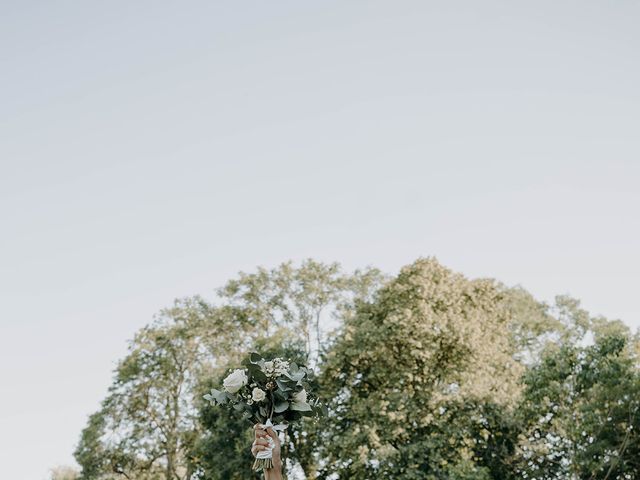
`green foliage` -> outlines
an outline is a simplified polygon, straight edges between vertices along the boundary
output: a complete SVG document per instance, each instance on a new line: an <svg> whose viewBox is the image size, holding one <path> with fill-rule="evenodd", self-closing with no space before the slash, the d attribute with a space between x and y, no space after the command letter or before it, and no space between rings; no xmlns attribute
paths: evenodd
<svg viewBox="0 0 640 480"><path fill-rule="evenodd" d="M560 478L621 479L640 479L640 376L628 347L630 338L622 335L598 336L595 344L587 347L566 345L557 350L550 350L539 365L531 369L525 377L526 387L519 413L522 417L523 429L520 439L519 473L523 476L542 480Z"/></svg>
<svg viewBox="0 0 640 480"><path fill-rule="evenodd" d="M270 419L274 424L291 423L300 420L304 417L317 416L322 413L322 406L317 398L313 399L310 394L309 379L313 374L312 370L280 357L270 357L264 358L255 351L242 361L243 368L233 370L224 381L224 388L220 390L213 388L203 398L217 406L226 406L241 413L242 418L264 424ZM235 388L231 389L226 385L227 380L234 377L237 379Z"/></svg>
<svg viewBox="0 0 640 480"><path fill-rule="evenodd" d="M198 400L199 410L199 422L203 429L203 433L196 442L191 453L191 459L194 471L201 480L242 480L259 479L260 475L252 470L252 456L248 447L253 442L252 422L242 418L238 413L232 410L218 408L203 400ZM223 377L221 374L218 378L212 378L202 382L199 388L202 394L220 383Z"/></svg>
<svg viewBox="0 0 640 480"><path fill-rule="evenodd" d="M254 340L270 336L280 329L286 328L292 337L304 341L311 363L322 349L325 338L321 323L325 317L348 311L355 298L368 298L385 279L378 269L372 268L357 270L350 274L343 273L338 263L325 264L308 258L298 268L290 261L270 270L261 267L254 273L241 273L217 291L220 298L250 320L254 328L243 330L247 335L251 335Z"/></svg>
<svg viewBox="0 0 640 480"><path fill-rule="evenodd" d="M202 372L207 371L207 360L215 353L235 345L235 340L226 334L219 313L199 297L178 302L173 308L167 310L152 324L140 330L131 343L126 357L119 362L113 382L100 410L92 416L83 432L75 456L82 469L82 480L121 478L135 478L141 480L190 478L192 471L188 457L199 431L193 400L193 391Z"/></svg>
<svg viewBox="0 0 640 480"><path fill-rule="evenodd" d="M236 368L247 352L257 351L254 362L273 357L296 358L298 365L311 364L318 376L309 375L310 388L328 402L329 417L317 424L307 418L290 427L282 447L288 472L302 468L307 479L376 479L482 480L550 479L639 480L640 331L634 337L623 323L589 315L575 299L561 295L550 305L539 302L523 288L509 288L487 279L470 280L443 267L433 259L420 259L389 281L374 268L344 274L338 265L307 260L297 267L290 263L237 276L220 289L216 306L198 297L177 302L136 335L125 358L120 361L108 394L83 431L75 455L82 468L79 480L211 480L258 479L251 469L251 421L243 420L239 413L213 407L201 397L221 383L230 368Z"/></svg>
<svg viewBox="0 0 640 480"><path fill-rule="evenodd" d="M341 478L365 479L380 475L384 478L485 478L489 470L476 459L483 457L478 435L482 436L482 408L470 416L464 405L489 403L508 409L517 400L521 368L512 358L512 344L503 333L509 317L500 290L489 280L470 281L446 269L432 259L423 259L404 269L397 278L381 289L373 302L361 304L355 316L347 321L333 349L327 354L322 379L326 397L333 399L329 406L329 423L319 435L320 454L326 461L322 478L336 474Z"/></svg>
<svg viewBox="0 0 640 480"><path fill-rule="evenodd" d="M255 349L266 357L279 355L289 359L299 355L301 364L315 364L319 353L327 343L330 333L329 329L321 329L321 323L332 319L338 321L351 315L355 303L360 300L369 299L386 278L378 269L368 268L350 273L343 273L338 264L325 264L307 259L297 268L290 261L270 270L260 268L254 273L242 273L219 290L218 294L224 303L222 307L245 321L236 333L250 339L248 347L237 351L244 352ZM298 425L293 425L288 429L287 442L283 446L289 469L296 463L304 470L310 479L315 475L317 459L316 451L310 432L315 426L312 422L304 420ZM237 364L241 358L228 356L226 361L219 364L226 367ZM208 463L202 467L205 475L215 476L213 463ZM203 427L207 434L217 431L214 424L204 422ZM315 389L315 379L310 378L311 388ZM240 437L242 432L237 432L236 437Z"/></svg>
<svg viewBox="0 0 640 480"><path fill-rule="evenodd" d="M260 478L252 469L252 458L249 448L253 440L253 433L250 427L256 422L242 417L241 413L233 409L225 409L219 408L204 400L203 395L214 387L220 385L227 373L227 369L221 369L216 376L206 378L197 386L200 394L196 401L199 413L199 423L202 427L203 431L194 448L192 458L197 477L206 480L240 480ZM271 339L264 339L256 344L260 357L278 357L289 358L301 364L305 363L307 357L303 346L296 342L289 344L284 341L282 346L275 345ZM288 469L299 459L299 450L294 451L291 442L285 442L282 446L284 457L288 459ZM294 424L290 430L292 437L297 430ZM311 389L316 388L311 378Z"/></svg>

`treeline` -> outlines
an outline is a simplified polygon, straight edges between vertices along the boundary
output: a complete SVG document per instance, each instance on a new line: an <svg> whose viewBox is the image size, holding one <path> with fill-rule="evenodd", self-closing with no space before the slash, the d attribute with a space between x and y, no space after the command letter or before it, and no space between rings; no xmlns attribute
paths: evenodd
<svg viewBox="0 0 640 480"><path fill-rule="evenodd" d="M522 288L509 288L491 279L470 280L429 258L416 261L391 279L373 267L345 274L339 265L309 261L241 274L218 290L215 303L196 297L177 301L134 337L125 358L118 363L112 384L98 411L89 417L75 452L82 480L134 480L251 479L250 428L226 410L210 407L201 397L250 351L295 358L314 366L316 387L329 406L329 415L318 423L306 422L289 432L284 447L289 478L366 480L376 478L401 479L501 480L520 479L640 479L640 410L639 337L620 322L592 317L572 298L558 297L554 305L541 304Z"/></svg>

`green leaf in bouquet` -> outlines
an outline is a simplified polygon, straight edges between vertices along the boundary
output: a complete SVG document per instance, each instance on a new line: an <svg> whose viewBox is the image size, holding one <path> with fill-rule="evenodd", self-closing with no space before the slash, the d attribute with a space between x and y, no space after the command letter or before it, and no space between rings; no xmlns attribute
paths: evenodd
<svg viewBox="0 0 640 480"><path fill-rule="evenodd" d="M294 373L285 372L284 375L288 378L296 383L300 381L304 378L305 374L303 371L300 370L295 373Z"/></svg>
<svg viewBox="0 0 640 480"><path fill-rule="evenodd" d="M289 386L285 380L281 378L275 379L279 389L284 392L288 392L293 390L293 388Z"/></svg>
<svg viewBox="0 0 640 480"><path fill-rule="evenodd" d="M262 417L267 418L268 414L267 409L265 406L260 406L259 408L259 412Z"/></svg>
<svg viewBox="0 0 640 480"><path fill-rule="evenodd" d="M251 363L256 364L262 360L263 360L262 356L255 352L252 352L249 357L251 362Z"/></svg>
<svg viewBox="0 0 640 480"><path fill-rule="evenodd" d="M204 398L208 400L213 403L215 400L215 403L220 404L220 405L226 403L227 398L226 393L216 389L211 389L210 394L205 395Z"/></svg>
<svg viewBox="0 0 640 480"><path fill-rule="evenodd" d="M287 394L279 389L277 389L273 392L276 400L285 401L287 401L289 397Z"/></svg>
<svg viewBox="0 0 640 480"><path fill-rule="evenodd" d="M302 413L298 411L293 411L289 410L288 412L287 410L287 417L289 421L296 421L301 419L302 417Z"/></svg>
<svg viewBox="0 0 640 480"><path fill-rule="evenodd" d="M290 386L294 386L299 385L300 381L296 379L298 377L295 375L285 374L282 378L284 382L290 385Z"/></svg>
<svg viewBox="0 0 640 480"><path fill-rule="evenodd" d="M277 413L281 413L285 411L286 411L289 406L289 402L285 401L284 402L280 402L275 404L274 408L274 412Z"/></svg>
<svg viewBox="0 0 640 480"><path fill-rule="evenodd" d="M248 371L253 380L259 382L265 382L267 381L267 377L261 369L259 365L255 364L249 364L248 367Z"/></svg>
<svg viewBox="0 0 640 480"><path fill-rule="evenodd" d="M292 362L289 368L290 372L295 373L299 371L299 366L294 362Z"/></svg>
<svg viewBox="0 0 640 480"><path fill-rule="evenodd" d="M312 410L312 406L305 402L299 402L293 401L295 402L291 402L290 406L291 410L302 412L311 412Z"/></svg>

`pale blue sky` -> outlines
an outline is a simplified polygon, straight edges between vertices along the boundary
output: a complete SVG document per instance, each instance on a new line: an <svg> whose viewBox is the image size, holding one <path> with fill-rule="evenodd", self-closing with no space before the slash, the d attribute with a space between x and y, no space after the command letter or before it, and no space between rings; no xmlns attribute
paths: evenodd
<svg viewBox="0 0 640 480"><path fill-rule="evenodd" d="M342 262L348 269L372 264L392 273L419 256L436 255L443 263L470 276L493 276L509 284L521 284L543 300L564 292L579 297L590 310L640 326L639 286L640 124L640 3L633 1L239 1L5 1L0 4L0 369L0 461L3 479L42 480L53 465L70 463L80 430L105 393L114 366L135 331L176 297L200 293L206 296L236 272L307 257Z"/></svg>

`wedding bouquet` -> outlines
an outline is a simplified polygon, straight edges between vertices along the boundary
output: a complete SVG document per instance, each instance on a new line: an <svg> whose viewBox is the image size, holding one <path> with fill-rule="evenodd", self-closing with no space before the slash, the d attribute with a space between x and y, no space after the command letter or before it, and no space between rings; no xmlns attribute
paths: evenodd
<svg viewBox="0 0 640 480"><path fill-rule="evenodd" d="M272 428L277 432L285 430L289 423L299 420L303 417L318 416L327 411L317 398L313 398L309 390L308 380L312 374L312 370L281 358L265 359L256 353L251 353L249 357L242 362L244 368L235 369L223 380L223 390L212 389L210 393L203 397L214 405L225 405L241 413L243 418ZM272 454L273 440L269 438L270 447L258 453L253 466L254 470L273 468Z"/></svg>

